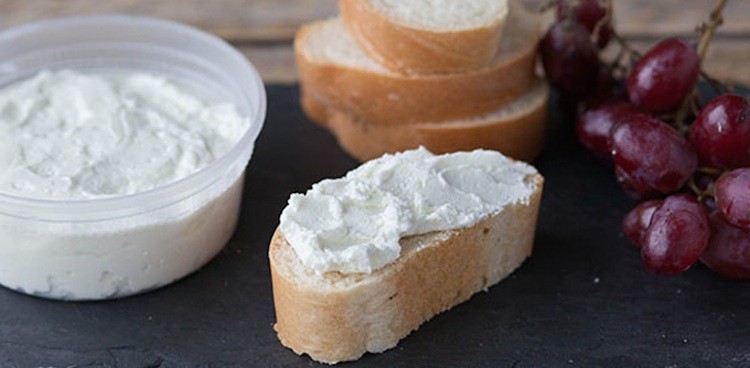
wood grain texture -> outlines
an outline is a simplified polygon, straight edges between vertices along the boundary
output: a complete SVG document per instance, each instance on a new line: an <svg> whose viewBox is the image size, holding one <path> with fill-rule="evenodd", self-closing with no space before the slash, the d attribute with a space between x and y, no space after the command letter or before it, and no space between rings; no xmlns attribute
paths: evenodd
<svg viewBox="0 0 750 368"><path fill-rule="evenodd" d="M616 28L624 35L631 37L659 37L678 34L684 35L693 33L697 24L703 20L707 19L710 11L716 4L716 0L614 0ZM750 14L750 0L729 0L724 11L724 24L721 29L722 36L743 37L750 37L750 22L746 22Z"/></svg>
<svg viewBox="0 0 750 368"><path fill-rule="evenodd" d="M0 0L0 30L33 21L63 16L112 13L154 16L187 23L221 36L238 46L256 65L267 82L276 83L295 83L296 73L290 44L296 29L303 23L337 14L336 0L97 0ZM696 24L705 19L715 0L615 0L615 19L618 30L642 50L667 35L693 36ZM718 34L706 63L708 69L718 77L750 84L750 22L745 21L750 17L750 0L729 0L725 13L725 23ZM524 0L533 3L539 3L546 0Z"/></svg>
<svg viewBox="0 0 750 368"><path fill-rule="evenodd" d="M749 40L724 39L713 41L705 63L705 69L713 76L722 80L730 81L750 86L750 53L748 49ZM297 80L297 73L294 61L292 46L288 45L274 45L272 46L239 46L240 51L248 57L258 69L263 78L267 83L294 84ZM655 41L637 41L631 41L634 48L645 52Z"/></svg>
<svg viewBox="0 0 750 368"><path fill-rule="evenodd" d="M268 83L285 84L295 84L298 78L297 69L295 64L294 53L291 44L283 45L257 46L241 46L237 48L256 66L264 82Z"/></svg>
<svg viewBox="0 0 750 368"><path fill-rule="evenodd" d="M709 52L704 63L704 67L709 74L721 80L750 85L750 49L750 39L718 39L712 42ZM273 46L240 46L239 48L253 63L258 69L265 82L285 84L297 83L297 73L294 61L293 51L291 45L275 45ZM656 42L651 40L630 40L631 45L639 51L644 52ZM617 49L607 51L611 56Z"/></svg>
<svg viewBox="0 0 750 368"><path fill-rule="evenodd" d="M337 13L336 0L108 0L1 0L0 5L0 29L37 20L63 16L90 14L117 13L143 15L166 18L191 24L217 34L232 41L278 41L290 39L298 26L307 21L333 16ZM698 22L706 17L715 1L709 0L615 0L615 7L617 26L625 36L652 37L678 33L683 34L690 33ZM750 22L746 21L750 15L750 0L730 0L725 13L725 24L721 31L726 34L750 36ZM525 0L534 3L539 3L545 0Z"/></svg>
<svg viewBox="0 0 750 368"><path fill-rule="evenodd" d="M187 23L214 33L231 41L282 41L291 39L296 29L300 24L316 19L324 18L336 13L336 0L0 0L0 29L37 20L65 16L116 13L135 15L144 15L168 19Z"/></svg>

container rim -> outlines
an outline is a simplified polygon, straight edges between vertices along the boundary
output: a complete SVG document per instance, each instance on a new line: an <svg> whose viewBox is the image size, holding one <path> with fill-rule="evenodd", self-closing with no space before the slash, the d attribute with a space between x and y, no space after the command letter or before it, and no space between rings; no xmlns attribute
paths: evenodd
<svg viewBox="0 0 750 368"><path fill-rule="evenodd" d="M110 25L134 25L148 27L209 44L220 49L243 69L243 75L237 77L244 99L249 101L253 116L244 116L250 121L247 130L236 144L220 158L196 172L177 181L145 191L132 194L102 198L66 200L42 199L32 198L0 193L0 213L19 218L30 218L47 222L47 217L85 215L86 219L81 221L95 221L98 216L105 216L107 219L132 216L168 206L198 193L214 182L249 148L251 156L254 149L254 143L263 127L267 109L267 97L263 82L257 70L249 60L231 45L219 37L185 24L150 17L114 14L109 15L75 16L40 21L14 27L0 33L0 45L31 32L75 25L96 25L102 27Z"/></svg>

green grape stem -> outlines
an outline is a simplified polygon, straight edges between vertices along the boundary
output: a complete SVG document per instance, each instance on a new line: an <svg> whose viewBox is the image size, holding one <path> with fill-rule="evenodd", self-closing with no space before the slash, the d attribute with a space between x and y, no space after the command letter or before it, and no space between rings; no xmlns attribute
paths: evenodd
<svg viewBox="0 0 750 368"><path fill-rule="evenodd" d="M723 23L723 18L722 13L728 1L729 0L719 0L718 5L711 11L709 22L700 24L698 28L703 31L697 49L697 53L702 64L708 51L709 45L716 31ZM692 93L687 96L677 111L675 122L675 126L681 133L686 134L689 128L685 121L691 109L691 101L697 94L695 88ZM706 79L713 85L712 79Z"/></svg>

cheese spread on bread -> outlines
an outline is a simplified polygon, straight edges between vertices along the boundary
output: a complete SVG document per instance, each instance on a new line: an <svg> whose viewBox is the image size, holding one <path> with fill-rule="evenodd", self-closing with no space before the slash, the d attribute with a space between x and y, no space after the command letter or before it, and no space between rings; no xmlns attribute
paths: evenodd
<svg viewBox="0 0 750 368"><path fill-rule="evenodd" d="M349 273L370 273L396 260L400 254L399 240L403 237L472 226L484 218L500 212L507 205L527 202L535 187L528 181L537 171L529 165L512 160L495 151L479 150L441 155L435 155L422 147L373 160L351 171L341 178L322 180L304 194L293 194L280 217L280 229L304 265L318 273L332 272Z"/></svg>

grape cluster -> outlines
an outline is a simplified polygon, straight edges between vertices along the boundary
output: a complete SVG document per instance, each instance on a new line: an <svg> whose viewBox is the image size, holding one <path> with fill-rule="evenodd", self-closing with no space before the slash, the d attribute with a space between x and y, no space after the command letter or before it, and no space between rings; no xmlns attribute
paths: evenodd
<svg viewBox="0 0 750 368"><path fill-rule="evenodd" d="M627 238L640 249L646 268L658 275L673 275L683 273L699 260L713 271L731 278L750 279L750 105L747 99L724 88L717 96L703 105L696 95L696 83L701 78L701 50L686 40L671 38L662 41L642 55L630 50L612 28L612 0L558 0L557 19L540 44L540 52L549 82L565 100L578 103L577 137L596 157L614 167L615 176L628 195L642 202L629 212L623 220L623 231ZM623 68L619 59L614 63L604 63L598 52L616 38L623 51L630 51L630 63Z"/></svg>

